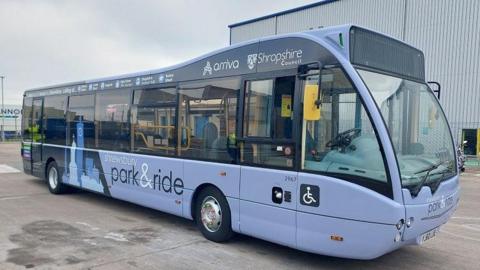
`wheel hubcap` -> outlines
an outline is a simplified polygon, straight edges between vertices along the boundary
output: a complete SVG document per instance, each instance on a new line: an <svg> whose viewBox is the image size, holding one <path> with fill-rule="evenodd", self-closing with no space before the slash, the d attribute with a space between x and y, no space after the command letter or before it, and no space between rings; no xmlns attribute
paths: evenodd
<svg viewBox="0 0 480 270"><path fill-rule="evenodd" d="M203 226L210 232L214 232L218 231L221 226L222 220L222 211L220 205L216 199L214 197L208 196L203 200L201 208L201 218Z"/></svg>
<svg viewBox="0 0 480 270"><path fill-rule="evenodd" d="M52 189L55 189L57 187L58 181L58 175L57 171L55 167L52 167L49 172L48 174L48 178L49 184Z"/></svg>

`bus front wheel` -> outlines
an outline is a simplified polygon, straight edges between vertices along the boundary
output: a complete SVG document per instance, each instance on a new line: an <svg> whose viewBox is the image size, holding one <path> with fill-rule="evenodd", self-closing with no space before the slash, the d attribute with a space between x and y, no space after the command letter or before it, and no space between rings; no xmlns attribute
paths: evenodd
<svg viewBox="0 0 480 270"><path fill-rule="evenodd" d="M52 194L61 194L65 192L65 186L60 180L60 176L59 171L57 165L55 161L53 161L48 164L46 177L47 179L47 183L49 190Z"/></svg>
<svg viewBox="0 0 480 270"><path fill-rule="evenodd" d="M195 218L198 227L206 239L216 242L223 242L227 241L233 237L234 233L232 230L230 209L227 201L224 195L217 188L209 186L201 190L197 198L196 205Z"/></svg>

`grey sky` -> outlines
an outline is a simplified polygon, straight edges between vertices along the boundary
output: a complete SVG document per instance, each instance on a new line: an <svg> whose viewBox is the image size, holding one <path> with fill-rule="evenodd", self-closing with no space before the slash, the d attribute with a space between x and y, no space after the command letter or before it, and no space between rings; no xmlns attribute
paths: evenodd
<svg viewBox="0 0 480 270"><path fill-rule="evenodd" d="M228 45L229 39L228 25L234 23L315 2L311 0L282 0L268 1L254 0L232 1L211 0L199 1L188 0L184 1L130 1L122 0L44 1L0 0L0 75L5 75L5 104L20 104L23 91L30 88L158 68L175 64Z"/></svg>

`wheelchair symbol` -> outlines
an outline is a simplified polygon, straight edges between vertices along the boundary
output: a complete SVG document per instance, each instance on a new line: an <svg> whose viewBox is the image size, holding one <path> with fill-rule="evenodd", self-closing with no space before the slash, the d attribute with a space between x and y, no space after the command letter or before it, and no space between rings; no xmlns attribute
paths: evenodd
<svg viewBox="0 0 480 270"><path fill-rule="evenodd" d="M316 203L317 201L315 200L310 192L311 187L306 187L307 191L303 196L303 200L306 204L310 205L312 203Z"/></svg>
<svg viewBox="0 0 480 270"><path fill-rule="evenodd" d="M317 207L319 206L319 187L314 185L310 185L302 184L300 188L301 192L301 199L300 203L303 205Z"/></svg>

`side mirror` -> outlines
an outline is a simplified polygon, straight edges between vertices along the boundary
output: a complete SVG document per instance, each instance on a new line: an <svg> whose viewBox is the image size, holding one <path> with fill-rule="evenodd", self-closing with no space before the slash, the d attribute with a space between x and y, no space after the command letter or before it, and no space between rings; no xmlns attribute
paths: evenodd
<svg viewBox="0 0 480 270"><path fill-rule="evenodd" d="M434 85L436 86L435 90L432 89L433 92L436 93L438 101L439 99L440 101L441 86L439 82L433 81L428 81L427 83L430 85Z"/></svg>

